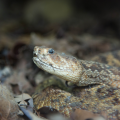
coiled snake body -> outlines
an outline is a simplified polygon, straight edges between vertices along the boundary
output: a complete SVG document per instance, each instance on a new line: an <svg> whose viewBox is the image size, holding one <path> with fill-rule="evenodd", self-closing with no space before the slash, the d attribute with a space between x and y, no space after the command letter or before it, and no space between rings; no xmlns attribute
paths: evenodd
<svg viewBox="0 0 120 120"><path fill-rule="evenodd" d="M45 106L57 109L59 111L67 116L69 116L73 108L78 108L88 110L96 113L100 113L102 111L106 111L109 117L109 119L117 119L119 115L120 109L120 68L118 67L109 66L109 65L96 62L92 61L78 60L77 58L63 54L60 54L56 52L51 48L43 47L36 46L34 49L34 55L33 60L34 62L37 66L45 71L55 75L65 80L66 81L71 82L77 86L81 86L77 89L80 89L74 91L74 94L77 94L77 97L70 93L59 89L55 89L50 87L45 89L41 94L41 95L34 98L34 102L37 109L38 109ZM96 85L93 87L84 89L82 86L87 86L90 85Z"/></svg>

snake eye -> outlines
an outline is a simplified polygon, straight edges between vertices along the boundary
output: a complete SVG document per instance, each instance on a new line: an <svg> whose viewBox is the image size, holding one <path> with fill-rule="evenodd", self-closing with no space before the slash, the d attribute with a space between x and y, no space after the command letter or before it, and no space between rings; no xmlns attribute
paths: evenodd
<svg viewBox="0 0 120 120"><path fill-rule="evenodd" d="M49 52L51 54L55 53L54 52L54 50L53 49L49 49L48 53Z"/></svg>

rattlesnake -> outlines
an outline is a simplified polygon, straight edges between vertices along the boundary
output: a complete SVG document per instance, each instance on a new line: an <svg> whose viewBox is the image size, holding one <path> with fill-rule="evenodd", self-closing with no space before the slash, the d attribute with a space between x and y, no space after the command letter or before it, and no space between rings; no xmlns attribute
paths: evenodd
<svg viewBox="0 0 120 120"><path fill-rule="evenodd" d="M76 107L87 110L97 113L100 113L100 111L107 111L108 116L109 114L109 119L117 119L120 111L120 68L118 67L109 66L109 65L93 61L79 60L75 57L64 54L60 54L56 52L51 48L43 47L36 46L34 49L34 55L33 60L34 62L37 66L45 71L55 75L65 80L65 81L72 82L74 85L79 86L79 93L78 91L76 92L75 90L75 94L79 94L77 97L73 95L72 94L59 89L56 89L51 87L47 88L39 95L34 98L34 102L37 109L38 109L45 106L54 108L63 113L67 116L69 116L72 109ZM83 86L88 86L90 85L96 85L93 87L85 89L81 87Z"/></svg>

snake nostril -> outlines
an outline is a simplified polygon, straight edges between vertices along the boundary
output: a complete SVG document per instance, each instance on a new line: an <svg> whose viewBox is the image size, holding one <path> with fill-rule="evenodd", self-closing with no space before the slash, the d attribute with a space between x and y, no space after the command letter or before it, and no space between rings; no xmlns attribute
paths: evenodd
<svg viewBox="0 0 120 120"><path fill-rule="evenodd" d="M36 52L33 52L33 56L36 57L37 56Z"/></svg>

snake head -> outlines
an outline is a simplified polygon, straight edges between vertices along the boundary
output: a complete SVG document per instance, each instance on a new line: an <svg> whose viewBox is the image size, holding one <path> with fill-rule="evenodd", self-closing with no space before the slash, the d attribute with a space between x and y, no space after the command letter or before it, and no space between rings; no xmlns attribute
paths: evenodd
<svg viewBox="0 0 120 120"><path fill-rule="evenodd" d="M50 48L48 48L44 46L38 47L40 46L36 46L34 47L33 56L34 54L33 60L34 62L37 66L45 71L55 75L67 81L74 82L72 83L77 83L80 79L82 72L82 67L80 63L75 57L64 54L60 54L55 51L54 49Z"/></svg>

